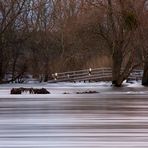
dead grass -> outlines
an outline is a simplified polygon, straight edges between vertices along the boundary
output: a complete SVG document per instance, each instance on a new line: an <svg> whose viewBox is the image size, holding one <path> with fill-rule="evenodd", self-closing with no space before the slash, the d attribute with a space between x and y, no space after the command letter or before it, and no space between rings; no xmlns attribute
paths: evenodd
<svg viewBox="0 0 148 148"><path fill-rule="evenodd" d="M86 67L96 68L103 67L111 67L112 65L112 63L111 56L104 55L102 56L98 56L95 58L90 59L86 64Z"/></svg>

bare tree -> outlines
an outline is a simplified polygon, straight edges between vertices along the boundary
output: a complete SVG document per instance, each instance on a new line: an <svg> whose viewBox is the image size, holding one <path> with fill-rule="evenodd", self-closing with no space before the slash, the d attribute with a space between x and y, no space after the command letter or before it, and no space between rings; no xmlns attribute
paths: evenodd
<svg viewBox="0 0 148 148"><path fill-rule="evenodd" d="M103 1L95 0L97 1L93 1L94 8L95 7L96 7L104 9L103 13L101 14L103 17L102 21L98 23L99 29L98 34L105 40L108 47L112 53L112 81L113 85L117 86L121 86L122 82L126 79L135 66L137 66L138 63L135 62L133 54L135 53L135 49L133 45L132 47L133 41L133 37L138 28L139 24L136 12L134 8L135 2L131 0L132 1L110 0Z"/></svg>
<svg viewBox="0 0 148 148"><path fill-rule="evenodd" d="M19 1L15 0L4 0L0 1L0 20L1 18L0 25L0 44L1 42L0 51L0 82L1 84L5 73L6 67L4 67L6 61L5 56L9 54L6 53L9 51L7 51L9 43L11 37L10 36L15 32L11 31L14 29L15 26L16 32L18 28L19 30L17 19L21 14L24 10L24 6L25 6L27 0L23 0Z"/></svg>
<svg viewBox="0 0 148 148"><path fill-rule="evenodd" d="M148 26L147 28L148 22L146 18L148 17L148 2L147 0L143 0L141 4L142 5L139 5L140 10L139 13L139 18L142 25L141 26L139 30L139 35L138 33L139 39L138 37L138 42L140 46L142 58L141 57L143 64L143 71L144 69L142 80L142 85L148 86L148 45L147 41L148 33Z"/></svg>

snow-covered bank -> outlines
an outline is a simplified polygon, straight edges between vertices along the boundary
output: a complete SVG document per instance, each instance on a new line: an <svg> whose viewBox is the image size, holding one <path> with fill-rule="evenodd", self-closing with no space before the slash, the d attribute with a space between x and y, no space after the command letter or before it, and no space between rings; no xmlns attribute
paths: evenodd
<svg viewBox="0 0 148 148"><path fill-rule="evenodd" d="M0 85L0 97L9 96L7 95L13 96L11 95L10 94L10 90L13 88L17 88L21 87L28 88L45 88L52 94L46 95L36 95L41 97L57 95L59 96L60 95L79 95L76 93L79 93L91 91L95 91L99 93L100 94L113 94L111 93L118 94L148 94L148 90L147 87L142 86L140 81L138 82L134 81L133 83L128 83L124 82L122 87L118 88L113 87L111 86L111 82L106 82L88 83L48 83L30 84L4 84ZM34 96L34 95L30 95L26 93L25 93L20 96ZM87 95L89 94L84 94ZM92 93L91 95L93 95Z"/></svg>

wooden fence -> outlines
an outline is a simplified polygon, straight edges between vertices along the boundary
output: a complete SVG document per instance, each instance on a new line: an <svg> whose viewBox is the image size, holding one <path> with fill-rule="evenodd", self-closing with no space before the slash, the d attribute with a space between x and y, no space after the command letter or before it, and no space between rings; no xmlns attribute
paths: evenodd
<svg viewBox="0 0 148 148"><path fill-rule="evenodd" d="M48 82L82 82L80 81L89 82L108 81L111 81L112 79L112 69L110 68L97 68L93 69L89 68L89 69L74 71L64 72L60 73L56 73L52 74L52 78L54 78ZM140 80L142 78L143 72L142 70L134 69L128 78L128 80Z"/></svg>

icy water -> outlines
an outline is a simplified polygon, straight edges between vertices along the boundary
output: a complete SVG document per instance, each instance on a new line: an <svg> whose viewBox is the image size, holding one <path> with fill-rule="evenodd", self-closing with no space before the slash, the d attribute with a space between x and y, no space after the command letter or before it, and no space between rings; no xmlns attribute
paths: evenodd
<svg viewBox="0 0 148 148"><path fill-rule="evenodd" d="M112 94L72 95L66 95L62 95L57 97L47 96L45 98L41 97L22 97L14 96L11 98L0 98L0 148L148 148L148 96L143 94L144 95L116 94Z"/></svg>

